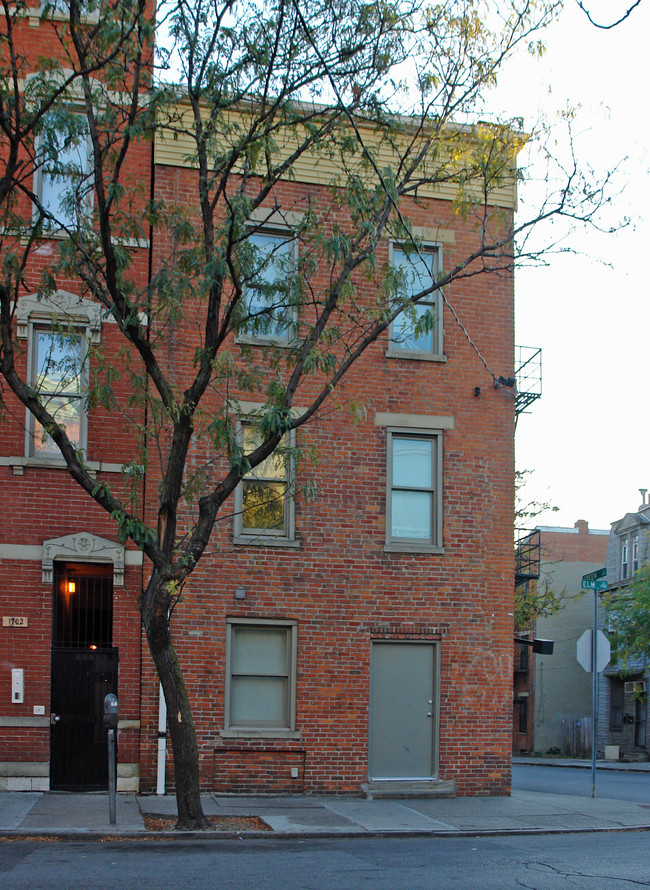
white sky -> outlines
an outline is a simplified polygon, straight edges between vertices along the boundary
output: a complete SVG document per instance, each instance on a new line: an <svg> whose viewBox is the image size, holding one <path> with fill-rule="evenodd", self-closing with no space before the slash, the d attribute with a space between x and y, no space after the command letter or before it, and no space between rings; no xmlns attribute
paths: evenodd
<svg viewBox="0 0 650 890"><path fill-rule="evenodd" d="M496 98L513 114L521 114L528 130L543 112L581 105L576 122L578 159L603 172L627 157L617 181L620 193L606 217L608 225L625 216L633 216L635 224L614 234L576 233L567 243L578 252L550 258L547 269L519 269L516 279L516 342L520 345L543 347L543 394L528 414L520 416L516 439L518 468L534 470L526 493L556 505L560 511L540 514L537 523L572 527L577 518L587 519L591 528L605 528L642 502L637 489L650 486L650 416L647 393L650 380L650 308L648 276L645 265L650 253L650 180L648 176L650 139L647 92L650 21L650 0L644 0L627 21L612 30L597 30L570 0L559 24L547 33L547 55L540 61L521 59L509 69ZM632 0L588 0L595 19L609 22L631 5Z"/></svg>

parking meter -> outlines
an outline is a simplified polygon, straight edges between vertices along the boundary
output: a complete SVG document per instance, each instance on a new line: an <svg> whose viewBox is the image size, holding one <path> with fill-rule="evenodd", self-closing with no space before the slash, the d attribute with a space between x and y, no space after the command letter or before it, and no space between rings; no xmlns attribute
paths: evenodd
<svg viewBox="0 0 650 890"><path fill-rule="evenodd" d="M103 724L109 729L115 730L118 726L118 699L113 693L105 695L104 704Z"/></svg>
<svg viewBox="0 0 650 890"><path fill-rule="evenodd" d="M116 757L115 732L118 726L118 698L112 693L106 695L104 699L104 707L103 722L108 730L108 779L109 801L109 820L112 825L116 824Z"/></svg>

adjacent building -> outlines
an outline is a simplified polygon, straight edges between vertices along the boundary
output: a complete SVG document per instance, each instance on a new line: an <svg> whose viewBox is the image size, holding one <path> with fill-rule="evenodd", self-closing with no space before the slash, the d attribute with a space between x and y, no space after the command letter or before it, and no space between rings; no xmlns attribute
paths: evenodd
<svg viewBox="0 0 650 890"><path fill-rule="evenodd" d="M624 666L613 659L599 677L598 702L597 748L603 755L608 747L607 755L612 758L648 760L649 748L647 703L648 667L645 659L638 659ZM642 501L637 510L629 513L612 524L608 545L606 563L609 596L624 595L625 590L638 570L646 563L650 554L650 503L646 502L647 489L640 489ZM603 624L607 629L607 617L603 615Z"/></svg>
<svg viewBox="0 0 650 890"><path fill-rule="evenodd" d="M515 662L515 710L513 732L513 752L525 752L583 754L591 733L592 691L591 675L586 673L576 660L576 643L585 630L593 626L593 595L581 590L582 576L603 567L608 543L609 531L590 528L585 520L578 520L572 528L540 526L540 559L539 580L528 582L537 585L537 594L544 599L549 595L557 599L559 611L536 619L533 636L554 642L553 655L533 654L529 647L519 644L522 654Z"/></svg>

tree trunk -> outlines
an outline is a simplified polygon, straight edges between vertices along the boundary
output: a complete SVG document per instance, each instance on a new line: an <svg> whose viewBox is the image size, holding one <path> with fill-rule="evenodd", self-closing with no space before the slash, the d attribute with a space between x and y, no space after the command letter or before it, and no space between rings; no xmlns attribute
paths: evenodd
<svg viewBox="0 0 650 890"><path fill-rule="evenodd" d="M167 716L173 756L178 815L177 828L185 830L203 830L210 826L203 812L200 794L199 760L196 733L182 670L172 642L168 618L159 607L154 616L148 620L143 616L150 650L163 690L167 706Z"/></svg>

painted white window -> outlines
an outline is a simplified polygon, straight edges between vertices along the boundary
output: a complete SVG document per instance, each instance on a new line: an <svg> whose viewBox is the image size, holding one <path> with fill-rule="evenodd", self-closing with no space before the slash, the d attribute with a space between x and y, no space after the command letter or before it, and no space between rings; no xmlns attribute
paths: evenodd
<svg viewBox="0 0 650 890"><path fill-rule="evenodd" d="M629 549L628 540L624 539L621 544L621 552L620 575L620 580L627 580L629 577Z"/></svg>
<svg viewBox="0 0 650 890"><path fill-rule="evenodd" d="M390 327L389 354L417 358L429 358L442 355L443 350L442 337L442 301L440 291L435 290L414 304L408 306L395 318ZM418 251L408 251L393 245L391 253L391 263L399 274L398 300L406 300L430 288L439 272L439 249L421 247Z"/></svg>
<svg viewBox="0 0 650 890"><path fill-rule="evenodd" d="M235 493L235 540L242 540L248 543L257 541L261 543L293 541L295 536L295 511L293 494L294 480L294 465L291 455L286 452L286 447L292 447L295 440L295 434L291 431L281 442L279 449L245 475ZM258 427L254 422L243 420L240 425L241 441L246 454L251 454L263 441Z"/></svg>
<svg viewBox="0 0 650 890"><path fill-rule="evenodd" d="M58 424L64 426L68 437L77 448L84 448L86 444L85 379L85 367L87 352L86 335L80 330L59 331L45 326L33 325L30 332L31 370L31 384L38 392L44 406ZM29 456L40 458L60 458L60 451L50 436L30 413L28 417L29 429Z"/></svg>
<svg viewBox="0 0 650 890"><path fill-rule="evenodd" d="M297 241L290 232L259 232L249 236L247 240L247 271L244 282L244 301L246 313L246 320L239 329L238 338L244 341L286 345L293 339L295 318L295 279L297 248Z"/></svg>
<svg viewBox="0 0 650 890"><path fill-rule="evenodd" d="M404 550L431 550L442 546L441 447L441 434L388 431L387 499L387 522L386 545L403 545Z"/></svg>
<svg viewBox="0 0 650 890"><path fill-rule="evenodd" d="M43 207L51 217L45 220L44 225L48 229L77 228L83 217L90 212L92 205L92 181L90 175L90 142L84 119L79 115L74 115L67 130L57 129L50 119L46 121L45 132L39 137L38 166L35 185L38 198Z"/></svg>
<svg viewBox="0 0 650 890"><path fill-rule="evenodd" d="M295 730L297 627L295 622L280 622L261 620L242 620L230 619L227 625L227 662L225 708L225 730L254 730L286 732Z"/></svg>

